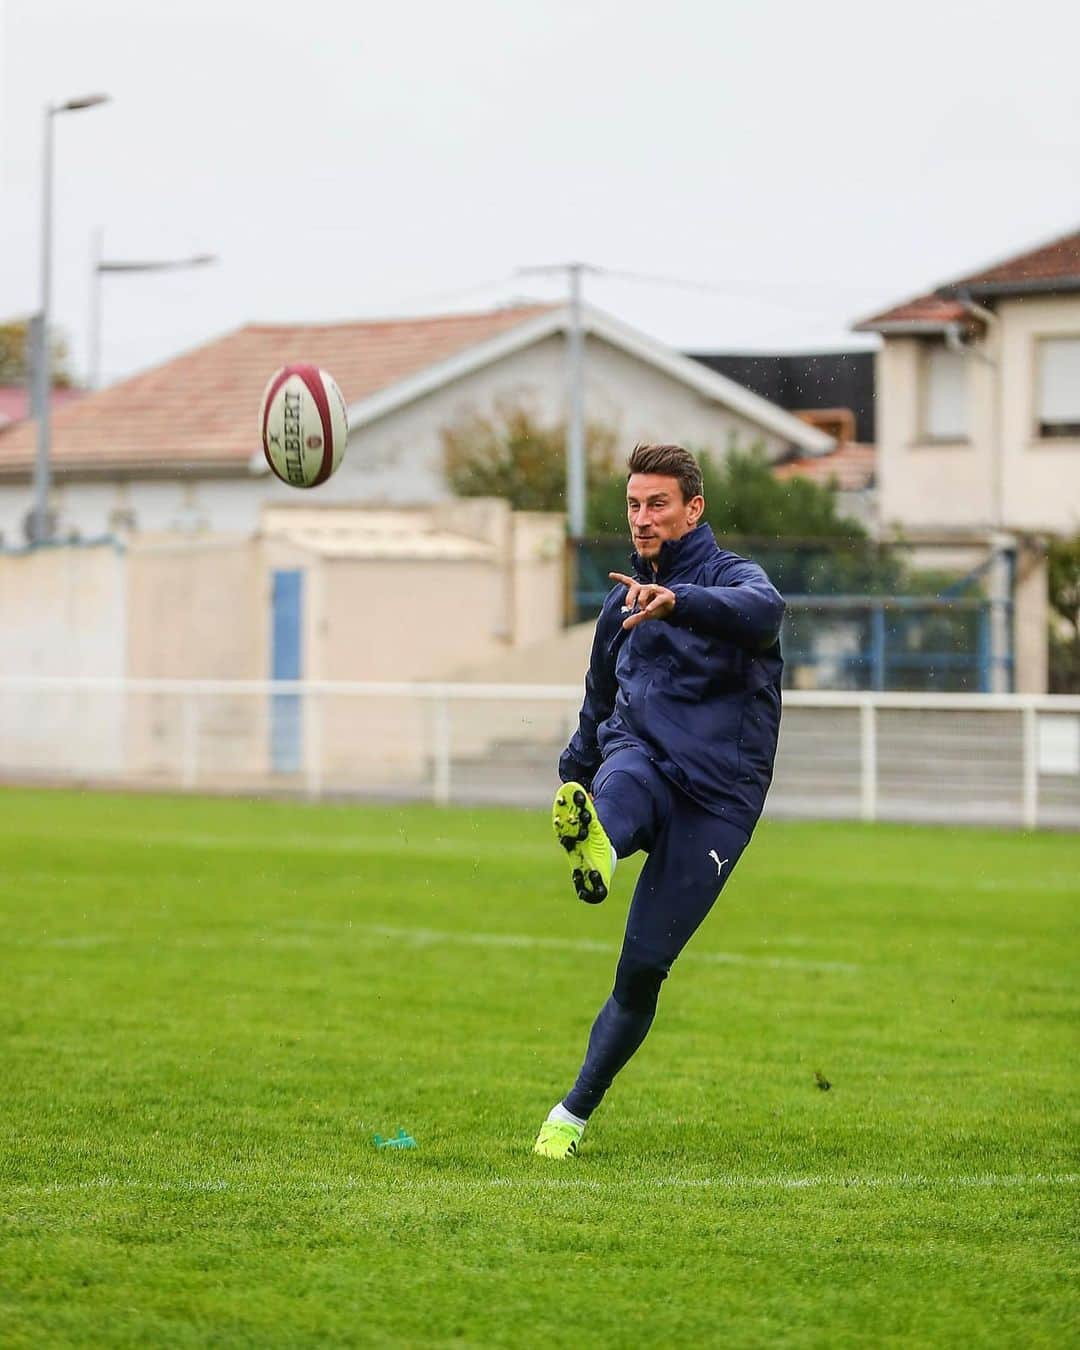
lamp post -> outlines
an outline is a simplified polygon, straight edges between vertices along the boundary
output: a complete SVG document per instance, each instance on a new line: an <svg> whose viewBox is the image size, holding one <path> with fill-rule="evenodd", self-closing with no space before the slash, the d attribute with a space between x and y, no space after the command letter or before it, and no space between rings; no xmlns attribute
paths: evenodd
<svg viewBox="0 0 1080 1350"><path fill-rule="evenodd" d="M185 258L154 260L118 260L108 261L103 258L103 229L99 227L94 231L91 254L91 290L88 385L92 389L99 388L101 377L101 343L102 319L101 278L106 274L130 274L182 270L216 263L217 259L214 254L200 254Z"/></svg>
<svg viewBox="0 0 1080 1350"><path fill-rule="evenodd" d="M29 522L30 543L46 542L51 534L48 507L50 472L50 438L51 360L49 329L51 284L53 118L59 114L84 110L109 102L109 95L93 94L71 99L59 104L46 104L44 119L41 256L41 299L39 312L33 325L34 349L34 401L37 420L37 444L33 480L34 503Z"/></svg>

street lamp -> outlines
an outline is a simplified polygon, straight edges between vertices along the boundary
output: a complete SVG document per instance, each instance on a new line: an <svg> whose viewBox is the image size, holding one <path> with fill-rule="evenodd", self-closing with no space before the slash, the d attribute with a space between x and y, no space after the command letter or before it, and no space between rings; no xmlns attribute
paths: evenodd
<svg viewBox="0 0 1080 1350"><path fill-rule="evenodd" d="M124 274L157 272L186 269L215 263L218 259L212 254L201 254L176 259L133 261L107 261L103 259L103 229L99 227L94 231L91 258L91 290L88 385L92 389L99 387L101 375L101 342L102 320L101 277L105 274Z"/></svg>
<svg viewBox="0 0 1080 1350"><path fill-rule="evenodd" d="M34 504L28 524L30 541L34 543L46 542L51 534L48 506L49 481L51 374L49 323L51 276L53 118L58 114L84 110L109 102L109 95L92 94L71 99L59 104L47 104L44 111L44 132L41 254L41 304L33 326L34 374L34 400L37 419L37 448L33 479Z"/></svg>

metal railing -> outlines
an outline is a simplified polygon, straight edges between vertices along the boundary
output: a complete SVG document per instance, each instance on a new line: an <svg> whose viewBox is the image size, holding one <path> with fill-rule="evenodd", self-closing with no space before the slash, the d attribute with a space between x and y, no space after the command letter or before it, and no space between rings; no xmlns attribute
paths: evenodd
<svg viewBox="0 0 1080 1350"><path fill-rule="evenodd" d="M531 806L547 804L560 751L577 722L581 685L530 685L149 680L108 678L1 677L0 682L0 778L9 783L47 782L157 790L295 794ZM779 817L923 821L1080 829L1080 696L786 692L779 753L766 813Z"/></svg>

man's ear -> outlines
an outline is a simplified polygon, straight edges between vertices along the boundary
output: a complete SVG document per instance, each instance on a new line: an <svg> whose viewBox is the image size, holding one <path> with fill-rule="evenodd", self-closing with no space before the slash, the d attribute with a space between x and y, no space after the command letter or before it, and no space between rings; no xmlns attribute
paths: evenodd
<svg viewBox="0 0 1080 1350"><path fill-rule="evenodd" d="M691 524L696 525L701 518L704 512L705 504L703 496L697 495L691 499L688 505L688 517Z"/></svg>

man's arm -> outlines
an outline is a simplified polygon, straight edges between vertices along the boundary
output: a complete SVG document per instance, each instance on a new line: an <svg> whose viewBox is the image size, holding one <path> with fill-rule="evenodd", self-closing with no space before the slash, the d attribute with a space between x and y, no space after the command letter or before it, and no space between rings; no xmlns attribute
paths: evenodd
<svg viewBox="0 0 1080 1350"><path fill-rule="evenodd" d="M670 623L707 634L724 638L752 651L762 651L773 645L779 637L785 606L783 598L757 564L743 560L726 568L725 585L701 586L689 584L676 584L670 588L676 602L667 617Z"/></svg>
<svg viewBox="0 0 1080 1350"><path fill-rule="evenodd" d="M759 566L742 558L725 567L725 585L706 586L678 583L669 588L657 583L643 583L615 571L608 576L627 587L626 608L631 611L622 626L628 630L642 622L660 619L696 631L719 637L754 651L763 651L777 642L786 603Z"/></svg>
<svg viewBox="0 0 1080 1350"><path fill-rule="evenodd" d="M587 789L591 788L592 779L601 763L601 754L597 739L598 726L612 714L617 692L614 653L610 650L613 637L618 631L617 624L613 632L609 618L609 604L605 603L595 629L589 665L585 681L585 695L579 715L579 726L559 760L559 777L562 782L578 781Z"/></svg>

